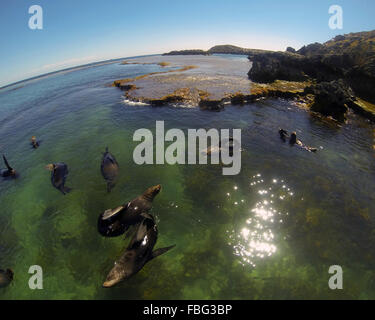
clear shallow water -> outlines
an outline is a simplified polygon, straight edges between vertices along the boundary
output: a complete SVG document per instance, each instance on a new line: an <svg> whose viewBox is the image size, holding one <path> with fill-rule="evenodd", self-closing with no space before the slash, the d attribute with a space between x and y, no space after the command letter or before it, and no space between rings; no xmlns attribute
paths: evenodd
<svg viewBox="0 0 375 320"><path fill-rule="evenodd" d="M282 100L268 100L241 107L227 106L223 112L204 112L194 108L170 107L156 108L126 104L119 89L106 86L114 80L162 70L158 65L130 65L111 64L55 75L29 83L16 90L11 87L0 91L0 150L21 174L17 181L0 181L0 268L13 268L16 277L10 287L0 290L0 299L312 299L375 299L375 216L375 160L373 147L373 126L354 116L348 125L341 128L320 120ZM131 140L134 130L141 128L155 129L155 120L165 120L166 128L242 128L242 171L237 177L222 176L220 166L196 165L177 166L163 165L138 166L133 163L132 154L136 143ZM134 277L114 288L104 290L101 286L107 274L127 243L123 238L105 239L96 231L97 217L102 211L132 199L148 187L160 183L164 188L154 201L153 213L158 220L159 236L156 248L176 244L176 248L149 263ZM101 154L107 145L120 163L121 176L112 193L108 194L100 170ZM43 169L47 163L65 161L71 170L66 184L74 190L65 197L51 186L49 172ZM290 130L295 129L306 144L322 148L315 155L280 142L277 131L280 126ZM344 291L331 291L328 287L328 266L337 264L344 268ZM44 273L44 289L32 291L28 287L29 267L36 264L42 266ZM33 134L43 141L39 150L32 150L28 141Z"/></svg>

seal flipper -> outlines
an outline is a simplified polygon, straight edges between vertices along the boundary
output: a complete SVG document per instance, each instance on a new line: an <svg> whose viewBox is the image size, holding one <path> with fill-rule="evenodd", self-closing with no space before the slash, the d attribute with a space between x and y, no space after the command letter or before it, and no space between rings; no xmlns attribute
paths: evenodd
<svg viewBox="0 0 375 320"><path fill-rule="evenodd" d="M71 192L72 188L70 188L65 186L63 187L64 193L65 194L66 194L70 192Z"/></svg>
<svg viewBox="0 0 375 320"><path fill-rule="evenodd" d="M165 253L171 249L172 249L176 246L175 244L173 245L168 247L162 248L161 248L154 250L150 256L149 261Z"/></svg>
<svg viewBox="0 0 375 320"><path fill-rule="evenodd" d="M57 189L60 190L63 194L64 195L65 195L71 191L72 189L68 187L64 186L62 186L59 188Z"/></svg>
<svg viewBox="0 0 375 320"><path fill-rule="evenodd" d="M115 183L112 181L108 181L107 184L107 191L109 194L114 187L115 187Z"/></svg>
<svg viewBox="0 0 375 320"><path fill-rule="evenodd" d="M3 159L6 166L9 171L12 171L14 169L11 167L10 166L5 156L6 155L3 155Z"/></svg>
<svg viewBox="0 0 375 320"><path fill-rule="evenodd" d="M102 218L102 220L106 220L110 218L116 217L121 211L128 208L129 204L128 202L125 206L120 206L113 210L111 209L106 210L103 215Z"/></svg>

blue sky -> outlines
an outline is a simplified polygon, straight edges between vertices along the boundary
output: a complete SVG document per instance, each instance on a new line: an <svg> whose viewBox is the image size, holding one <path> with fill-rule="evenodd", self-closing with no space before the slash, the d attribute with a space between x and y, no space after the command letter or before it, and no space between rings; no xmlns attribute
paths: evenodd
<svg viewBox="0 0 375 320"><path fill-rule="evenodd" d="M375 29L375 0L206 0L82 0L2 0L0 6L0 86L40 74L101 60L154 53L161 53L175 49L201 48L207 49L216 44L232 44L250 48L259 48L284 51L287 46L298 48L305 44L317 41L324 42L338 34L370 30ZM342 5L344 15L344 30L331 30L328 26L329 15L328 8L334 4ZM31 5L40 5L43 9L43 30L32 30L27 26L30 15L27 11Z"/></svg>

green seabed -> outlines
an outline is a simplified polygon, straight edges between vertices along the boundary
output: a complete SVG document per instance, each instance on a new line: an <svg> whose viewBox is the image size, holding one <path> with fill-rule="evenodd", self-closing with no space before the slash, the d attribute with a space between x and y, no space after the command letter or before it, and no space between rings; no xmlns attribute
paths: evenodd
<svg viewBox="0 0 375 320"><path fill-rule="evenodd" d="M123 101L121 90L104 86L114 79L158 71L158 66L146 66L113 64L59 75L35 82L13 91L0 92L1 112L0 145L11 163L22 174L17 181L0 181L0 268L13 268L15 276L11 286L0 290L0 299L322 299L375 299L375 216L375 171L373 143L374 126L358 117L353 117L347 126L339 127L312 116L283 100L268 100L241 107L227 106L223 112L203 112L198 109L171 106L160 108L130 105ZM133 151L137 143L132 141L133 132L141 127L155 131L155 120L164 120L167 128L223 128L242 128L242 170L238 176L222 176L222 167L213 165L157 165L139 166L133 163ZM100 213L134 198L148 187L160 183L163 191L156 197L152 211L158 222L159 236L156 248L176 244L174 249L150 262L135 276L110 290L101 287L107 274L129 240L121 237L106 240L97 233L97 218ZM100 173L101 155L107 145L120 164L120 179L113 192L107 195L105 182ZM46 163L64 161L70 167L67 185L74 190L65 197L51 186L49 172L43 169ZM279 126L296 130L304 142L320 148L315 155L282 143L277 133ZM344 272L344 290L331 291L328 287L330 265L342 265ZM28 269L32 265L41 265L44 273L43 290L30 290ZM29 139L33 134L43 141L39 150L31 150Z"/></svg>

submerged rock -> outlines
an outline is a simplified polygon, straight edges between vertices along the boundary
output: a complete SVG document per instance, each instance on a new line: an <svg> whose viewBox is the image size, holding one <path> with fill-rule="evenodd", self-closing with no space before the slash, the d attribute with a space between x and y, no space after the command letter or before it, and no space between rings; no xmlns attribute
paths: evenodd
<svg viewBox="0 0 375 320"><path fill-rule="evenodd" d="M217 100L205 99L201 99L199 103L199 107L204 110L217 111L219 111L223 109L224 107L224 100L222 99Z"/></svg>
<svg viewBox="0 0 375 320"><path fill-rule="evenodd" d="M234 105L241 105L245 103L248 100L246 95L241 92L237 92L231 96L231 103Z"/></svg>
<svg viewBox="0 0 375 320"><path fill-rule="evenodd" d="M128 91L134 90L138 88L133 84L127 84L120 81L114 81L114 86L115 86L121 89L121 90Z"/></svg>

